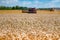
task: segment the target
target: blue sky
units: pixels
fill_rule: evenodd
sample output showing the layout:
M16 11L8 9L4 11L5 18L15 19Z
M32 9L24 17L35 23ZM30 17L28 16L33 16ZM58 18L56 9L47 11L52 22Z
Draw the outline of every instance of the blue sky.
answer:
M60 0L0 0L0 5L3 6L17 6L15 5L26 7L32 7L41 8L45 8L56 7L60 7Z

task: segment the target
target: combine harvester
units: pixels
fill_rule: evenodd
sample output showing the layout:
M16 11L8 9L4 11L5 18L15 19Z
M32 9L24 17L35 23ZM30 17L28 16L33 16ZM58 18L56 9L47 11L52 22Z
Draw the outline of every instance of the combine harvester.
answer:
M27 10L22 10L22 13L37 13L35 8L30 8Z
M54 11L56 9L52 8L51 7L50 11Z

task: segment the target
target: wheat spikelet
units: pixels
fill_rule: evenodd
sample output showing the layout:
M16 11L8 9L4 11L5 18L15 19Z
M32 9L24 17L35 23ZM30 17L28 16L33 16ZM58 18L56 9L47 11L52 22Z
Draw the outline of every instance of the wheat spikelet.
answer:
M60 40L60 15L58 14L2 14L4 15L0 14L0 40Z

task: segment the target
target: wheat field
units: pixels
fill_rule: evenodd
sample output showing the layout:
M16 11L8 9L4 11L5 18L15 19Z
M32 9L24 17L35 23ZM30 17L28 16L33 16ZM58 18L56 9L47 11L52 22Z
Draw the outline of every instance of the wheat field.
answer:
M38 10L36 11L37 13L35 14L60 14L60 10L51 11L47 10ZM0 14L21 14L22 12L22 10L0 10Z
M0 14L18 14L22 13L22 10L0 10Z
M0 40L60 40L60 14L0 14Z

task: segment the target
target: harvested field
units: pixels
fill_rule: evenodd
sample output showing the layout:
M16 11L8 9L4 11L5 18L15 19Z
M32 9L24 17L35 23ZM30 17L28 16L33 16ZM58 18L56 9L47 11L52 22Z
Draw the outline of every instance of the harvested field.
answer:
M22 10L0 10L0 14L8 14L6 13L11 14L19 14L27 12L26 10L22 12ZM43 10L37 10L37 12L36 10L37 14L60 14L60 10L53 11Z
M60 40L60 15L58 14L0 14L0 40Z
M11 14L18 14L22 13L22 10L0 10L0 14L8 14L6 13Z
M43 14L60 14L60 10L48 11L50 10L37 10L37 14L40 14L38 13Z

